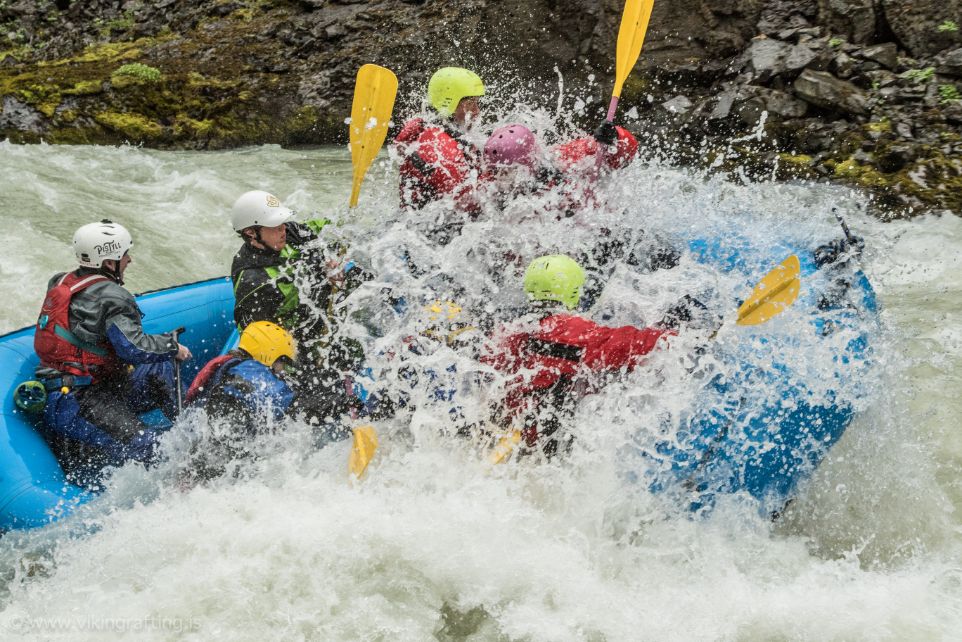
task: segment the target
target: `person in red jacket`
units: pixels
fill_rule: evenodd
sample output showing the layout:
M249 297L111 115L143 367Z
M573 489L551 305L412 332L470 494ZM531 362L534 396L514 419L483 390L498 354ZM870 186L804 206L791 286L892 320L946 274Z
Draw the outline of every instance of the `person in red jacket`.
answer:
M655 349L666 344L666 337L676 334L669 322L647 328L602 326L590 320L570 313L578 305L586 274L577 262L565 255L550 255L537 258L526 269L523 286L533 307L531 312L499 332L491 348L480 359L508 377L505 396L501 407L495 413L497 423L505 428L519 430L526 447L540 449L547 457L555 454L561 445L557 433L564 420L571 417L580 398L598 389L605 373L634 369L645 361L645 357Z
M464 135L477 120L480 113L478 99L485 94L485 87L479 76L470 70L457 67L445 67L435 72L428 85L428 98L438 118L434 123L418 117L408 121L396 138L396 145L402 157L400 172L400 201L403 209L420 210L426 205L450 195L458 198L471 174L479 171L481 154L477 148L465 139Z
M604 174L627 166L636 155L638 147L637 140L629 131L604 121L593 135L572 140L550 148L546 153L542 152L534 134L528 127L518 123L509 124L495 130L485 144L483 170L481 184L474 197L479 210L484 204L503 211L510 202L520 196L535 196L544 203L544 209L563 217L570 217L582 210L598 205L595 193L596 184Z

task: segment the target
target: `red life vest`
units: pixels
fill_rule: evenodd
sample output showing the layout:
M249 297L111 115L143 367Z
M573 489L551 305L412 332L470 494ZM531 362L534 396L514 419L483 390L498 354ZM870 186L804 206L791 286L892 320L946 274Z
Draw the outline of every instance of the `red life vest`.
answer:
M478 169L480 164L480 154L473 146L455 133L439 126L426 124L422 119L417 118L407 122L396 138L396 142L404 158L400 168L400 194L402 207L413 209L421 209L428 203L439 199L448 194L457 194L473 169Z
M234 355L226 354L214 358L210 361L197 373L186 394L185 401L188 405L192 402L205 392L204 388L210 380L219 370L221 366L232 360L239 361Z
M118 367L119 362L108 344L94 345L83 342L69 330L69 310L72 297L97 283L110 280L105 276L97 274L80 276L73 272L65 275L57 284L47 292L35 329L34 348L40 359L41 365L59 372L76 376L89 376L95 382L106 373Z

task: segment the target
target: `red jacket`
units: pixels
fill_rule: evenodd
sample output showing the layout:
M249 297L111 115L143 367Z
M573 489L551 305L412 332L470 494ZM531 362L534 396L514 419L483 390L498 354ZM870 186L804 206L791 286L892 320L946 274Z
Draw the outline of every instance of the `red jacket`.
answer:
M403 156L400 172L400 195L402 207L417 209L448 194L460 195L461 189L472 172L480 169L480 152L472 145L459 137L455 131L426 123L420 118L407 122L396 138L396 143Z
M674 331L657 328L637 328L629 326L614 328L600 325L590 320L570 314L555 314L540 319L535 327L505 335L497 344L497 353L482 356L481 360L507 375L516 375L509 381L505 402L509 417L513 422L520 415L535 411L538 398L549 392L559 384L571 384L576 376L626 369L630 371L643 362L645 356L655 349L664 337L674 335ZM525 438L531 443L538 437L526 432Z

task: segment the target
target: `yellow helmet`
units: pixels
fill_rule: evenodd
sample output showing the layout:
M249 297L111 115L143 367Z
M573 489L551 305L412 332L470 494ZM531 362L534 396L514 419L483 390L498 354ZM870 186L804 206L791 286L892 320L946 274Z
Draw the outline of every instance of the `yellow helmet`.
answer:
M449 299L444 301L436 300L423 307L425 324L421 332L422 335L436 340L442 340L453 348L462 334L473 331L475 327L461 319L462 307Z
M293 361L296 353L294 340L288 331L272 322L264 321L258 321L250 324L244 329L241 335L238 347L259 362L270 368L280 357L286 357Z
M475 73L467 69L458 67L444 67L435 72L428 83L428 98L433 108L442 116L446 118L451 117L456 110L461 100L468 97L477 97L485 95L485 87L480 77Z

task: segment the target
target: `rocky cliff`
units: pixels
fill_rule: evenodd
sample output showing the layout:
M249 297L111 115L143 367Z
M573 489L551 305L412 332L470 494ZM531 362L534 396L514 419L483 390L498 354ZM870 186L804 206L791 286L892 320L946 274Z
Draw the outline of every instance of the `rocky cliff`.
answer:
M554 105L562 77L566 95L585 98L584 127L602 115L610 86L622 0L65 0L0 0L0 136L16 142L93 143L128 142L158 147L207 149L270 142L292 145L342 141L356 69L369 61L392 68L400 78L399 112L417 107L429 74L440 65L455 64L479 69L490 86L492 99L518 96ZM932 209L962 209L962 0L895 2L891 0L657 0L642 56L625 89L620 107L651 153L672 162L745 176L837 180L872 191L879 216L908 215Z

